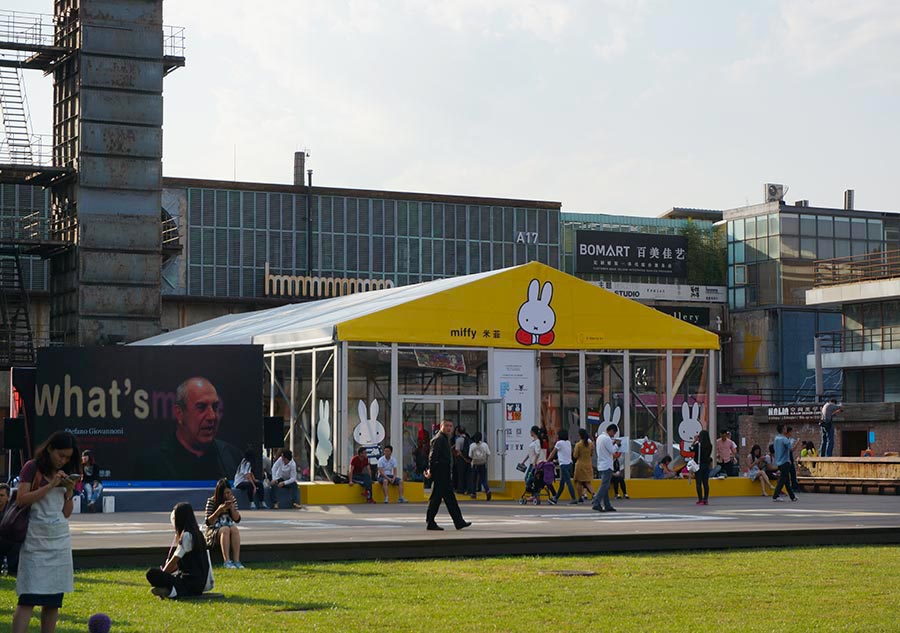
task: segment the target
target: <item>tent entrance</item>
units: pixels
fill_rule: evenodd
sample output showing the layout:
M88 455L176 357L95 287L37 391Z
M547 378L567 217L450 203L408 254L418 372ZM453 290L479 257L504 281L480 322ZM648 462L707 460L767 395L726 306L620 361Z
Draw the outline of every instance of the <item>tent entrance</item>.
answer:
M506 441L505 418L503 414L503 401L499 399L474 396L453 396L431 397L400 395L400 403L404 432L404 453L413 458L412 469L415 478L421 477L428 464L428 453L431 439L439 427L441 420L446 418L463 427L471 436L479 432L490 447L491 455L488 461L488 478L494 491L505 490L506 480L505 471Z

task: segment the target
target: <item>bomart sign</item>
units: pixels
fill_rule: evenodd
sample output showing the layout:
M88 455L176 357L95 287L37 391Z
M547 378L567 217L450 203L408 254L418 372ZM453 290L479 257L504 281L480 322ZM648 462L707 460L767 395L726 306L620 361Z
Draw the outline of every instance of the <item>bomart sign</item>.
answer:
M686 277L687 239L681 236L603 231L576 231L576 273L616 273L679 277Z

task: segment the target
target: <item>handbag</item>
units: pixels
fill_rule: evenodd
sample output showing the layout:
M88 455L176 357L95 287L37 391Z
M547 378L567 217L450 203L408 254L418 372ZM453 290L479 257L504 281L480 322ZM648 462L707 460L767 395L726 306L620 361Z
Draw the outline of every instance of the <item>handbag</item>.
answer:
M15 543L23 543L26 538L30 514L31 505L22 506L15 504L10 500L7 508L0 520L0 538ZM32 490L34 487L34 482L38 480L41 473L37 472L32 483ZM8 506L12 503L12 507Z
M686 466L689 472L694 473L698 472L700 470L700 466L693 458L689 458L686 463Z

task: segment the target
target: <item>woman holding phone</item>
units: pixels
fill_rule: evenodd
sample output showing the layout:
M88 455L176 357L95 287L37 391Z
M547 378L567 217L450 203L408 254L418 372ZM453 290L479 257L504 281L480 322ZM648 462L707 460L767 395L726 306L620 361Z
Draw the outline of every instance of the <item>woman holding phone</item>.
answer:
M209 548L214 549L218 543L221 549L224 561L224 567L230 569L243 569L244 567L240 561L240 534L237 524L242 519L237 507L237 503L228 480L223 478L218 481L213 496L208 498L206 506L206 540Z
M81 460L75 436L66 432L56 432L36 450L34 459L27 462L21 470L16 502L20 506L30 506L29 521L25 540L21 547L16 588L18 596L18 604L13 619L12 633L26 633L35 606L41 606L41 633L54 633L65 593L71 593L74 589L73 561L68 518L73 510L74 483L81 479Z

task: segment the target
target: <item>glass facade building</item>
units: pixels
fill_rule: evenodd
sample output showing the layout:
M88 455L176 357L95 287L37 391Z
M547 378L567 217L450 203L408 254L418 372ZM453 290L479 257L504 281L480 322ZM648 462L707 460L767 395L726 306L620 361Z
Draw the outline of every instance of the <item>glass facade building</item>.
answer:
M805 306L805 291L814 285L814 261L883 251L898 245L897 219L887 219L876 213L789 206L777 203L760 205L758 213L747 213L746 217L732 217L727 220L729 308L736 310L780 305Z
M214 297L265 297L264 279L267 262L271 274L355 278L387 279L397 286L502 268L535 261L559 268L559 204L316 188L311 201L312 271L307 271L307 197L292 187L241 190L220 186L192 186L189 182L181 189L166 183L167 194L183 191L186 210L186 280L183 295Z

